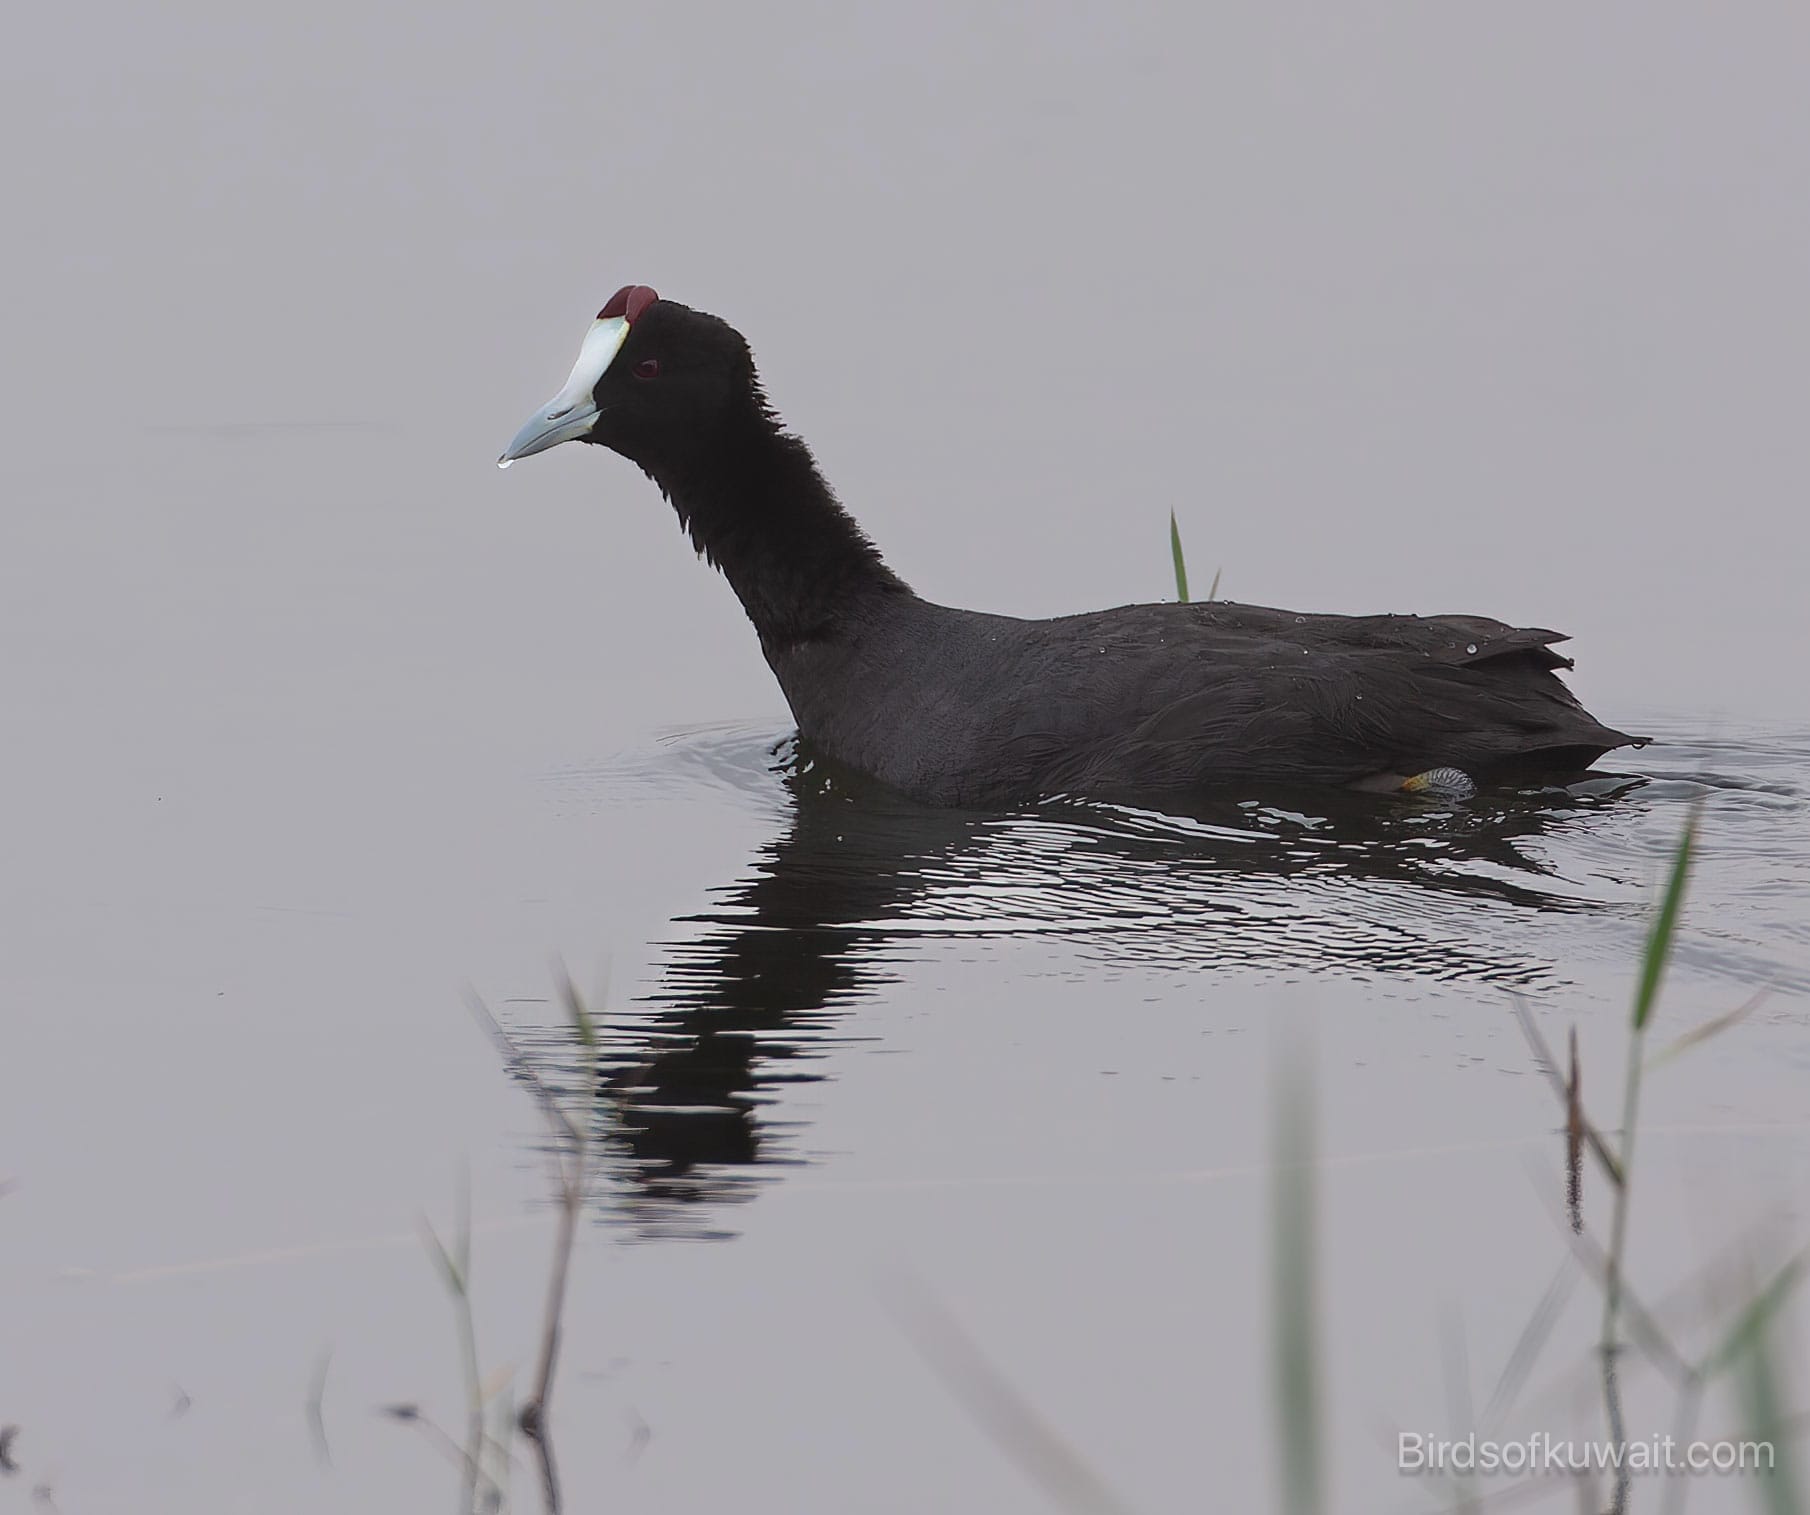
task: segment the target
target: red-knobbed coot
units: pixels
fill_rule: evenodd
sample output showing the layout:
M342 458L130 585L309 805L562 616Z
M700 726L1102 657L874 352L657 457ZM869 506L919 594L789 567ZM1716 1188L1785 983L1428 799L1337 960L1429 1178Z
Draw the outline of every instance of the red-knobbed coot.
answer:
M751 620L805 739L832 758L926 803L987 806L1056 794L1137 795L1263 781L1451 792L1485 781L1574 772L1634 738L1596 722L1553 672L1572 664L1550 648L1562 635L1472 616L1313 616L1225 602L1143 604L1047 620L1026 620L937 605L918 597L888 566L824 481L804 441L786 432L764 394L746 340L724 321L630 285L611 298L588 330L566 387L525 425L499 461L504 465L572 439L605 445L639 465L669 499L698 550L723 572Z

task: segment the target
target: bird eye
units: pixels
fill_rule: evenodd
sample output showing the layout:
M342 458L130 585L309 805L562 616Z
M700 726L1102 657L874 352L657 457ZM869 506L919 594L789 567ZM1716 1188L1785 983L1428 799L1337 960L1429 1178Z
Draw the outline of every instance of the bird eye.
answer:
M658 360L653 358L646 358L636 363L633 368L633 375L640 379L653 379L659 376L660 368Z

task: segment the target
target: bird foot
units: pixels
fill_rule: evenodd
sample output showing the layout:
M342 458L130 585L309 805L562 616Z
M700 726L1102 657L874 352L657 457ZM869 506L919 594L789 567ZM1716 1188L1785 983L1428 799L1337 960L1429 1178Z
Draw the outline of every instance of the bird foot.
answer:
M1402 780L1400 791L1432 799L1463 799L1473 797L1477 791L1477 784L1468 774L1455 767L1443 766L1430 769Z

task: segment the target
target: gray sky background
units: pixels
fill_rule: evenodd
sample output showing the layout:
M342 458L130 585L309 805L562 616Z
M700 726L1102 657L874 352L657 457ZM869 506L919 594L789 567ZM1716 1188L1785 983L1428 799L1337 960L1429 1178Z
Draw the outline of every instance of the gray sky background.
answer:
M116 618L154 643L191 586L236 581L243 595L194 610L195 626L259 654L255 588L302 616L321 610L285 567L364 548L406 515L422 556L469 566L457 589L531 625L518 650L636 724L779 708L731 598L690 562L660 501L628 465L574 448L501 476L489 464L526 411L557 386L595 306L631 279L726 316L751 336L776 400L905 576L934 599L1049 614L1167 593L1166 511L1178 509L1198 581L1223 564L1229 596L1310 609L1470 610L1572 631L1585 693L1607 718L1654 705L1697 715L1802 715L1810 242L1809 14L1800 5L1384 6L846 6L256 7L192 4L35 9L0 68L0 146L9 203L4 555L8 632ZM286 440L280 457L180 428L322 425ZM373 644L429 615L404 570ZM480 708L529 672L498 660L467 673Z

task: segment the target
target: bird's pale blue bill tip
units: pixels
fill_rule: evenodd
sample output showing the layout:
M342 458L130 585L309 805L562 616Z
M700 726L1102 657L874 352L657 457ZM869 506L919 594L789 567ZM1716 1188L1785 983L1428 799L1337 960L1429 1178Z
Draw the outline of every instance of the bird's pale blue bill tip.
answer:
M596 406L588 399L575 403L566 401L562 396L538 412L524 425L498 459L498 466L505 468L517 460L545 451L563 442L583 436L598 416Z
M499 468L586 434L599 413L592 393L627 338L630 324L623 316L596 319L583 340L578 357L562 391L531 417L498 459Z

